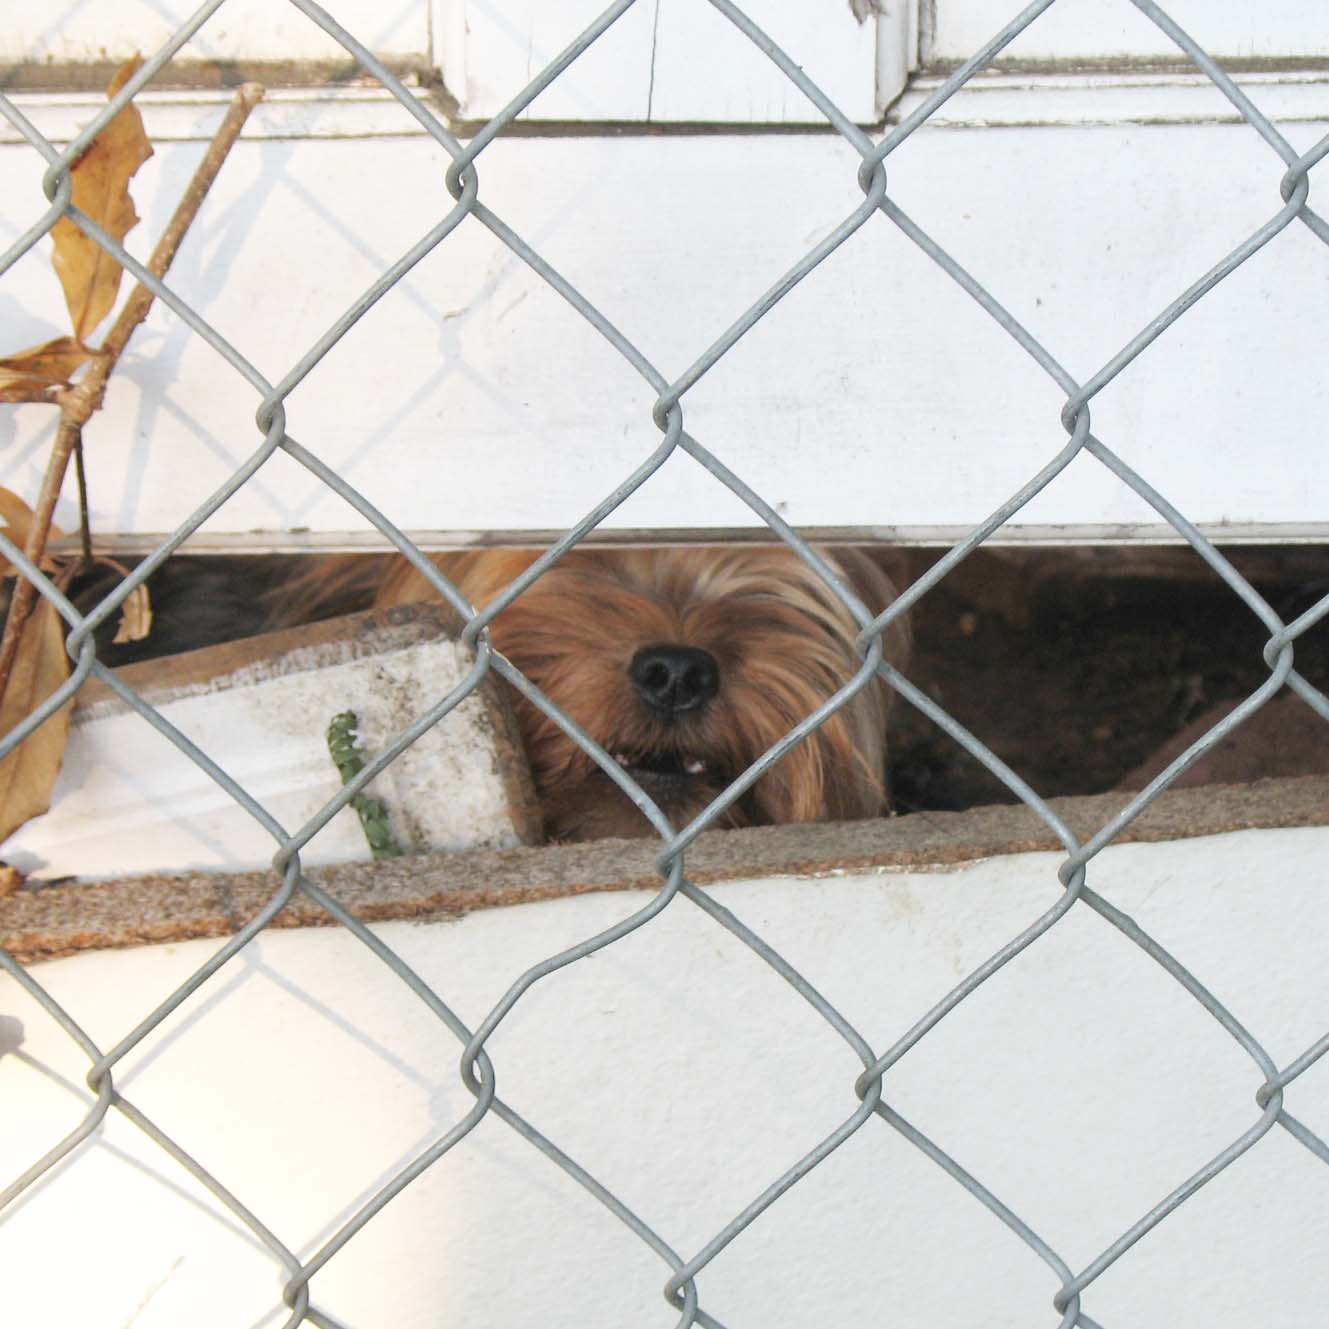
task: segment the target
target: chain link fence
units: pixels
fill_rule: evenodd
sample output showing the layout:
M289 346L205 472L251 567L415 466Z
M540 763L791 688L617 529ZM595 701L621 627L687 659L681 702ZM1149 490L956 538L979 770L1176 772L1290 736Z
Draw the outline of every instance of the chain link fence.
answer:
M1294 668L1295 641L1329 612L1329 595L1291 622L1284 622L1213 544L1090 429L1093 398L1188 310L1286 227L1299 223L1329 245L1329 224L1308 206L1310 169L1329 151L1329 136L1301 155L1208 55L1152 0L1131 0L1215 86L1286 167L1267 222L1165 307L1087 380L1080 383L991 293L897 205L889 192L889 155L1056 0L1038 0L1024 9L907 117L876 139L848 119L784 51L731 0L709 2L775 64L858 155L862 202L675 378L664 374L578 290L482 201L483 152L538 95L636 2L617 0L466 144L366 48L310 0L290 0L387 89L452 159L446 182L456 206L376 281L274 385L231 343L71 203L70 167L101 129L226 2L210 0L126 83L78 137L58 151L4 95L0 111L47 164L44 183L49 204L0 261L4 272L67 217L109 253L254 388L260 441L248 460L99 606L82 616L14 543L0 536L0 550L62 615L74 668L68 681L0 742L0 755L12 750L95 676L186 754L272 835L282 884L265 908L113 1047L99 1047L24 967L0 951L0 965L49 1013L87 1057L94 1103L79 1127L0 1191L0 1209L50 1172L115 1110L181 1164L253 1233L285 1273L286 1326L337 1324L311 1301L310 1280L407 1185L463 1142L486 1116L502 1121L547 1159L578 1183L659 1257L668 1274L662 1291L680 1326L723 1327L703 1306L698 1277L738 1234L874 1117L917 1147L1047 1264L1058 1284L1051 1303L1063 1329L1096 1329L1081 1295L1135 1243L1277 1126L1327 1165L1329 1145L1285 1109L1284 1089L1329 1050L1329 1032L1282 1067L1202 981L1086 882L1090 864L1176 777L1285 687L1329 722L1329 700ZM488 644L489 621L638 489L676 450L686 452L752 509L778 539L831 582L828 567L769 504L685 430L686 395L783 297L879 212L973 298L1065 394L1059 424L1067 439L1043 467L875 619L851 596L844 599L860 626L861 667L851 681L781 739L687 826L675 829L625 771ZM882 633L1081 454L1093 457L1160 514L1266 628L1267 681L1083 842L1025 781L882 657ZM391 521L286 432L285 399L372 305L419 261L462 225L484 226L556 291L652 386L659 447L482 612L475 611ZM279 450L299 462L367 518L464 617L474 664L464 681L375 758L308 825L289 830L96 659L93 630ZM688 877L688 847L775 762L872 681L877 674L1003 782L1058 838L1066 851L1046 911L965 978L884 1051L870 1043L781 955ZM797 991L863 1064L852 1086L853 1112L695 1251L683 1252L499 1097L487 1043L508 1015L539 980L643 928L681 897L741 941ZM883 1078L932 1028L1011 960L1076 908L1094 910L1150 956L1207 1011L1255 1063L1262 1081L1245 1131L1078 1270L994 1194L890 1106ZM299 892L315 902L376 955L458 1040L462 1078L474 1106L304 1260L116 1087L116 1066L248 945ZM522 972L478 1026L471 1028L405 962L301 870L300 849L424 731L442 720L493 671L548 714L649 817L659 836L659 889L648 904L620 923Z

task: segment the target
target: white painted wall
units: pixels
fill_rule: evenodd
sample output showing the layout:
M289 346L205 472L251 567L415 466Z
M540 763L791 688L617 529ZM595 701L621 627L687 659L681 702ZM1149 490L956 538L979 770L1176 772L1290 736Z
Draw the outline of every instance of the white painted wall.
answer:
M500 1094L689 1255L854 1109L855 1058L779 977L683 899L638 934L537 984L490 1041ZM1146 956L1087 908L1080 907L952 1014L887 1076L887 1100L991 1188L1079 1271L1165 1195L1255 1122L1260 1072L1214 1021ZM265 933L123 1063L116 1085L306 1257L388 1176L454 1123L472 1103L456 1077L457 1044L365 949L337 930ZM315 1301L348 1328L671 1326L678 1321L659 1296L666 1268L596 1204L498 1121L489 1120L389 1206L314 1281ZM1056 1278L985 1210L880 1121L872 1121L728 1248L700 1278L703 1305L729 1327L902 1322L946 1329L1049 1322ZM103 1133L13 1207L1 1229L7 1318L14 1324L217 1329L279 1325L277 1269L182 1171L114 1114ZM1329 917L1322 880L1329 830L1258 831L1165 845L1112 847L1094 861L1088 881L1175 953L1284 1065L1324 1034L1329 993L1322 943ZM1058 897L1055 856L1026 854L944 872L734 883L714 894L798 967L879 1050ZM1083 1307L1098 1323L1148 1329L1243 1329L1309 1315L1328 1298L1326 1166L1278 1128L1135 1247L1086 1292ZM473 1027L525 967L627 915L646 897L610 893L485 912L452 924L382 926L379 931ZM0 1179L16 1175L84 1115L83 1058L24 993L0 981L0 1030L17 1049L0 1056ZM118 1039L218 945L205 941L59 960L35 968L36 976L104 1048ZM1329 1058L1287 1089L1287 1110L1329 1138Z
M1283 163L1198 74L991 75L957 97L890 159L890 195L1084 380L1191 283L1279 210ZM967 297L884 218L875 216L684 397L686 427L796 524L888 537L949 541L993 510L1062 445L1061 392ZM575 521L655 448L654 392L577 313L471 218L382 301L288 399L289 430L404 527L436 542L466 542L473 532L555 531ZM481 196L673 379L860 201L854 152L830 134L590 135L501 139L481 155ZM398 105L368 88L274 92L255 115L170 274L171 287L275 382L351 301L453 206L442 181L450 159ZM1094 429L1192 519L1224 536L1327 537L1323 448L1326 246L1296 223L1183 319L1093 402ZM137 336L87 437L95 530L128 546L172 529L257 447L256 392L161 308ZM653 30L657 96L683 118L728 118L728 87L758 119L788 118L764 91L765 57L674 28L676 13L730 29L701 4L663 7ZM428 27L416 3L372 19L349 2L335 13L386 53L407 48L428 28L443 66L462 49L473 112L486 115L527 77L498 35L508 10L470 0L440 0ZM281 455L208 522L196 546L269 547L313 533L342 542L366 535L366 523ZM158 151L134 185L143 222L129 244L146 255L223 109L213 93L146 92L141 100ZM1121 538L1159 530L1157 515L1086 459L1023 512L1006 538ZM1320 58L1328 31L1306 7L1173 4L1170 8L1221 54ZM752 527L749 510L685 457L676 458L606 524L621 529ZM1131 5L1063 0L1031 28L1029 57L1152 50L1114 37L1118 23L1149 28ZM84 57L153 24L106 6L73 6L62 25L26 9L6 39L40 57ZM0 278L0 319L15 350L59 333L65 317L43 245ZM1249 93L1304 151L1329 130L1329 77L1311 68L1243 75ZM808 5L753 5L816 75L826 32L847 33L840 55L863 75L872 38L837 0L824 30ZM0 130L0 245L21 233L45 209L39 157L6 126ZM0 413L5 484L34 493L54 424L49 407ZM646 80L626 46L652 9L632 8L578 76L611 101ZM304 53L307 22L282 5L282 24L235 25L229 3L203 32L240 41L231 54ZM998 25L998 0L938 7L934 55L966 54ZM95 114L96 96L23 96L23 110L58 143ZM541 53L584 17L570 1L525 13ZM571 74L545 97L583 96ZM72 487L58 519L73 526Z
M1061 393L989 318L885 219L875 216L684 398L686 426L796 524L941 532L967 527L996 507L1062 445ZM288 399L288 429L406 528L424 532L566 527L655 448L654 392L592 328L477 222L467 220L363 321ZM924 130L891 159L891 194L1083 380L1187 286L1277 211L1282 165L1250 128L1220 123L1118 124ZM672 378L860 201L854 153L833 137L520 138L493 144L481 161L482 196ZM448 209L445 155L398 110L376 101L317 102L277 98L235 153L171 274L171 285L272 380ZM1329 251L1296 224L1190 313L1094 402L1094 429L1196 522L1242 526L1324 528L1324 293ZM165 532L178 523L257 446L256 392L168 312L158 309L138 336L87 436L93 512L97 532ZM265 543L255 532L358 532L367 524L280 455L203 528L241 542ZM618 527L742 527L754 522L741 503L680 455L608 523ZM131 237L141 253L164 221L220 107L149 107L164 140L135 187L146 222ZM1158 518L1087 459L1021 515L1021 525L1131 528ZM0 282L6 336L18 347L56 335L63 316L57 284L39 250ZM0 415L10 487L34 492L54 423L50 408L26 407ZM41 212L39 161L26 147L0 146L0 238L17 234ZM1329 96L1288 128L1307 147L1329 127ZM1181 88L1169 104L1218 114L1217 93ZM89 110L38 103L31 112L68 128ZM1094 92L1086 90L1073 114L1092 119ZM1007 87L1000 109L1008 117L1021 94ZM73 490L58 519L74 526Z

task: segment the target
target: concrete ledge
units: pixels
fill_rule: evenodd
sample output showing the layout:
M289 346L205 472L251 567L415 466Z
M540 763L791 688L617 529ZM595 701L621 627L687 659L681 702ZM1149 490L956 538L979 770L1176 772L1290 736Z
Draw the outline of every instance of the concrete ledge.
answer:
M363 921L444 919L475 910L598 891L655 889L661 880L655 868L657 841L606 841L460 854L438 854L313 869L308 875ZM996 855L1055 850L1059 843L1033 813L1021 805L986 807L951 813L926 812L871 822L799 825L709 832L687 852L688 879L701 884L769 877L815 877L876 870L947 868ZM20 890L0 903L0 942L23 963L85 951L229 935L255 916L281 886L275 872L157 875ZM1159 842L1234 831L1329 824L1329 776L1306 777L1167 791L1125 830L1117 842ZM1083 842L1129 801L1123 793L1052 800L1051 805ZM279 927L326 925L332 921L322 909L300 894L272 922Z

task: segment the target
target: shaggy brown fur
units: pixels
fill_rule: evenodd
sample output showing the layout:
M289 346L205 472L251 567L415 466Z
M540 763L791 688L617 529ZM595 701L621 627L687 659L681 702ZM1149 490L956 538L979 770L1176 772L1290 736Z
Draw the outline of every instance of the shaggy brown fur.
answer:
M621 764L677 827L686 824L734 778L853 676L861 663L852 645L859 628L837 597L803 561L786 548L686 548L571 551L494 618L490 630L492 645ZM886 810L885 759L890 690L875 679L740 797L719 824L728 826L872 817ZM648 821L589 756L534 704L514 693L515 710L551 839L582 839L649 833ZM483 608L536 559L534 550L487 550L436 556L434 561L472 604ZM863 553L822 551L875 614L896 595L888 576ZM427 580L405 560L393 559L379 581L374 603L389 606L434 597ZM901 667L910 649L907 623L898 619L886 633L886 657ZM325 587L337 581L336 570L318 580Z

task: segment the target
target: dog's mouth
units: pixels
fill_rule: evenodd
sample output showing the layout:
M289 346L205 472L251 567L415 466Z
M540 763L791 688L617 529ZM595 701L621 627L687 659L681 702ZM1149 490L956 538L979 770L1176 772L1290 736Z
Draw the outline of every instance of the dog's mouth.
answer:
M667 792L679 792L701 785L714 785L727 782L725 774L706 758L698 754L670 750L646 752L614 752L615 760L634 780L648 790L652 788Z

